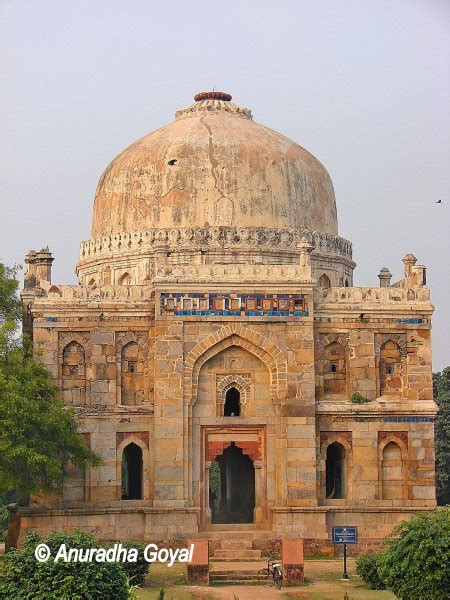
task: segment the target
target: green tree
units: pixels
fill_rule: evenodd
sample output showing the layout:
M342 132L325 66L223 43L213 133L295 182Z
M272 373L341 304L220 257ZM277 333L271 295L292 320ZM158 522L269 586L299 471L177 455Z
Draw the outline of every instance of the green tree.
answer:
M433 387L434 397L439 409L436 419L435 426L436 479L436 489L438 504L443 505L450 504L450 367L446 367L442 372L433 373Z
M427 513L417 513L409 520L401 522L388 537L386 547L379 553L377 572L382 582L401 600L447 600L450 596L450 508L446 507Z
M60 397L51 375L37 357L32 356L29 343L18 335L20 323L21 307L17 294L18 285L15 268L7 267L0 263L0 498L15 492L20 505L27 505L31 494L41 493L60 492L69 464L85 469L88 464L98 464L99 458L88 449L83 439L78 435L72 410L66 407Z

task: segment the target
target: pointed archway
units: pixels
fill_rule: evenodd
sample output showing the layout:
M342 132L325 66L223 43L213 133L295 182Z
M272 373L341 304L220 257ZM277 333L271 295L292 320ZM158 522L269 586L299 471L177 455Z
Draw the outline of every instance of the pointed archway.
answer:
M211 510L211 520L213 524L220 523L237 524L254 522L255 496L255 468L251 458L232 442L211 464L209 479L209 503Z

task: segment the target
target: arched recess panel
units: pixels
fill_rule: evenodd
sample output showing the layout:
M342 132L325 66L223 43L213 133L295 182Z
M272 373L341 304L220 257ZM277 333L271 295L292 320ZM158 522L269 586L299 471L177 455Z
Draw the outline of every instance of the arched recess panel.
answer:
M139 357L139 347L136 342L131 341L122 348L121 357L121 403L125 405L135 405L142 401L141 381L143 373L143 364Z
M379 369L380 391L380 395L391 394L401 394L402 390L402 361L401 350L398 344L392 340L388 340L380 347Z
M383 448L381 463L381 478L382 500L404 500L404 495L403 464L401 450L398 444L393 441L389 441Z
M127 286L131 285L131 275L127 272L120 276L117 283L119 284L117 285Z
M319 283L319 287L326 288L330 288L331 286L331 282L329 277L324 273L320 276L318 283Z
M111 285L111 270L109 266L106 266L103 271L102 275L103 285L107 286Z
M152 372L150 368L151 360L153 360L153 354L150 355L149 349L148 332L139 332L121 332L117 334L117 401L119 404L132 406L151 401L153 386Z
M66 403L70 404L81 405L86 403L86 367L85 352L83 346L73 339L64 348L62 354L62 389L63 397Z
M344 394L346 390L346 359L345 348L337 342L332 342L326 346L324 353L324 364L323 368L324 390L324 394Z

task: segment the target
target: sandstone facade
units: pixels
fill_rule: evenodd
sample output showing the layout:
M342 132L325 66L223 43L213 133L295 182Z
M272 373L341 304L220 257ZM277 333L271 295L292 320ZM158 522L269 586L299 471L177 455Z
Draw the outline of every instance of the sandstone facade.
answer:
M326 545L333 525L357 524L362 545L381 539L399 521L415 511L434 508L433 404L431 361L431 306L424 269L411 254L405 257L404 279L391 286L389 271L380 271L380 287L354 288L351 243L338 237L332 186L325 169L298 145L254 123L247 110L211 97L179 113L176 122L131 147L111 164L98 185L92 239L81 244L77 286L52 285L50 252L29 252L24 292L25 324L67 403L75 407L79 429L89 446L102 457L102 464L85 472L72 472L62 498L22 509L22 530L86 527L102 538L157 540L193 537L244 524L261 536L299 537ZM188 210L182 209L181 189L196 203ZM264 207L250 211L252 193ZM349 400L358 393L362 404Z

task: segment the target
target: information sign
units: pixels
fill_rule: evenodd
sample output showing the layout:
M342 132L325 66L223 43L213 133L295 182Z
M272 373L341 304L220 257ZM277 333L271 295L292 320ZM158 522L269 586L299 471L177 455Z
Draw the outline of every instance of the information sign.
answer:
M355 544L358 542L357 535L357 526L337 526L332 528L332 539L333 543Z

